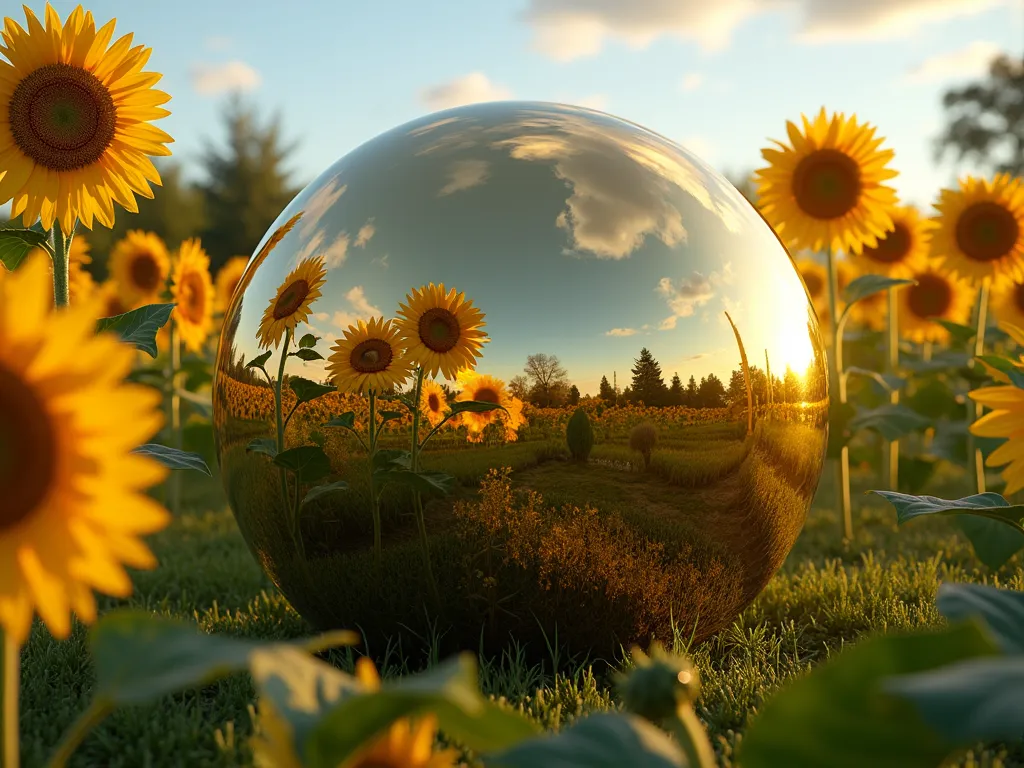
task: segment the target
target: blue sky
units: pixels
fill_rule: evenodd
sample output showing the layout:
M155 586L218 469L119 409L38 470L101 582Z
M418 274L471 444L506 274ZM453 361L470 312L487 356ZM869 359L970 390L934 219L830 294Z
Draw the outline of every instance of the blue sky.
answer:
M897 154L898 188L905 199L926 206L955 173L951 164L937 169L930 156L930 142L941 126L941 90L983 71L986 59L997 49L1024 54L1024 10L1019 2L988 0L630 0L448 0L426 3L399 0L377 3L319 0L284 4L247 0L177 0L171 3L130 0L96 0L87 6L101 22L116 16L119 32L134 31L137 42L154 47L149 69L164 73L162 87L172 94L172 116L160 122L176 139L175 156L189 164L197 157L204 137L220 139L219 113L227 88L241 87L266 110L282 110L286 134L302 142L293 160L297 178L308 182L357 145L396 125L458 102L508 97L568 102L598 108L638 123L690 147L715 168L730 171L756 167L767 138L784 138L786 120L821 108L853 112L877 125ZM63 18L77 4L66 0L53 3Z

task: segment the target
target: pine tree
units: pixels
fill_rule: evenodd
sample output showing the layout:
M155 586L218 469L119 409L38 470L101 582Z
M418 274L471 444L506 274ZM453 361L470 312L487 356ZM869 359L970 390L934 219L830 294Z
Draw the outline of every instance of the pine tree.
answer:
M613 388L606 376L602 376L599 389L599 397L610 405L615 403L616 396Z
M714 373L710 373L706 378L702 378L698 394L702 407L709 408L718 408L726 406L726 389L723 383Z
M569 389L567 399L567 404L572 406L576 406L579 402L581 397L580 392L577 386L574 383Z
M641 350L639 358L635 359L635 365L632 370L632 389L635 400L649 406L659 406L664 404L666 398L667 390L662 377L660 366L646 347Z
M800 402L803 398L803 387L798 375L787 365L781 390L784 394L784 401L788 403Z
M698 396L698 385L693 375L691 375L684 393L684 402L683 404L689 407L699 407Z
M729 383L727 390L727 398L730 404L742 404L746 407L747 395L745 378L742 369L736 369L731 372Z
M668 395L668 404L674 406L678 406L683 404L684 392L682 382L677 372L672 377Z

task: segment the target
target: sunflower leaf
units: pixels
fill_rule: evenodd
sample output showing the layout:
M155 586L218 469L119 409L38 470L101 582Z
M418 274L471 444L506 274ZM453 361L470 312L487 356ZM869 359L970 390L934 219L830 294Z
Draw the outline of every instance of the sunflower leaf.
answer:
M941 614L949 621L957 621L973 617L981 618L991 631L995 639L1006 654L1024 654L1024 591L1004 589L978 584L945 582L940 584L936 598L936 606Z
M213 407L211 393L197 393L181 388L175 388L175 394L190 404L203 416L208 417L212 415Z
M323 448L326 441L326 437L322 431L316 430L312 430L309 434L310 441L319 446Z
M299 377L294 377L289 380L289 387L296 395L300 404L312 401L329 393L336 391L336 387L322 385L307 379Z
M1003 356L993 355L982 355L975 358L991 371L994 378L1005 383L1010 383L1019 388L1024 388L1024 371L1012 360ZM1001 378L995 374L1002 374Z
M319 339L317 336L307 333L300 338L298 345L300 349L313 348Z
M311 488L307 493L303 499L300 506L305 506L306 504L337 492L347 490L348 488L348 483L344 481L338 481Z
M329 458L320 446L301 446L278 453L273 459L275 464L294 473L299 484L315 482L331 473L331 466Z
M326 427L337 427L349 429L354 429L355 415L353 411L350 411L333 418L322 425Z
M212 477L212 473L202 456L196 453L186 452L159 444L149 443L136 448L132 452L147 456L154 459L163 465L173 470L196 470Z
M888 393L899 391L906 382L904 378L891 374L885 374L858 367L848 367L846 370L846 375L858 375L870 378L877 382Z
M245 364L245 368L263 368L271 356L273 352L271 349L262 354Z
M961 529L972 545L975 555L984 565L993 570L998 569L1024 548L1024 533L1014 530L1008 530L1004 522L986 517L965 514L957 516L954 521L957 527Z
M373 474L375 480L380 483L393 482L406 486L417 492L442 496L452 493L455 480L453 476L441 472L431 471L422 471L413 472L408 469L395 467L376 469Z
M848 311L850 305L875 294L888 289L900 286L917 284L915 280L899 279L875 274L861 275L848 284L843 292L842 298L846 302Z
M975 336L977 332L976 328L970 326L957 323L949 320L933 318L932 321L944 327L950 334L954 343L961 345L965 345Z
M451 416L463 412L482 413L498 409L508 412L506 408L498 403L483 401L457 401L450 404Z
M375 470L404 469L411 469L411 454L408 450L394 449L379 449L374 452L372 460L372 465Z
M276 440L272 438L258 438L251 441L246 447L246 453L262 453L272 458L276 457L278 452Z
M47 243L47 234L30 229L26 229L4 226L0 230L0 263L10 271L14 271L31 251L36 248L43 248L49 253L49 247Z
M314 350L309 348L301 348L296 351L289 353L290 356L295 356L305 361L321 360L324 359L322 355Z
M859 409L848 425L851 432L867 429L872 430L882 435L888 441L896 440L912 432L924 429L932 425L930 420L905 405L899 404L886 404L873 409Z
M404 416L404 413L399 411L380 411L379 415L381 418L381 425L391 420L400 419Z
M989 492L970 496L955 500L947 500L929 496L915 496L890 491L872 490L867 492L877 494L891 503L897 512L897 524L902 525L916 518L927 516L971 515L997 521L1024 535L1024 505L1011 505L999 494Z
M96 328L97 332L110 331L118 334L124 342L131 344L155 358L157 354L156 336L159 331L168 321L175 306L172 302L146 305L119 315L98 320Z

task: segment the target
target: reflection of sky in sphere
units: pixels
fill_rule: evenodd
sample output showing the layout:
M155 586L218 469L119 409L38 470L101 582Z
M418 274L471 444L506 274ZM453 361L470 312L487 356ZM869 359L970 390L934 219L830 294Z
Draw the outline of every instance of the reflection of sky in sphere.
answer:
M331 344L351 322L380 315L393 318L409 290L433 282L456 288L484 312L490 338L477 369L507 380L521 373L528 354L556 354L581 392L596 394L602 374L624 386L642 346L660 362L666 383L676 371L684 381L713 372L725 381L739 365L739 353L724 311L735 321L752 365L763 365L766 349L773 372L781 375L787 365L802 375L812 360L807 297L789 258L765 223L729 183L679 146L638 126L587 110L550 104L480 104L425 118L386 133L350 153L304 190L279 217L275 229L302 209L304 217L259 269L245 293L235 345L248 360L257 355L256 332L261 315L283 278L304 257L323 254L330 268L308 328ZM291 359L289 372L321 379L324 365ZM317 348L326 356L329 344L321 341Z

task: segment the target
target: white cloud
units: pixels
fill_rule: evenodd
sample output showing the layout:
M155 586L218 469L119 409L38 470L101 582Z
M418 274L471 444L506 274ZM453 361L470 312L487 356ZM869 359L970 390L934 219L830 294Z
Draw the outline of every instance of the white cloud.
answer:
M506 87L492 83L483 72L474 72L453 80L424 89L420 96L422 102L433 111L437 111L467 104L508 99L512 94Z
M473 188L481 184L488 178L490 165L487 161L475 159L455 161L447 173L448 181L438 192L438 196L446 196L462 190Z
M679 318L693 316L697 307L705 306L713 297L718 286L732 284L735 276L731 262L727 262L720 271L713 272L707 277L696 271L688 278L680 279L677 283L667 276L659 280L656 292L665 298L672 314L661 321L658 330L671 330L675 328Z
M710 162L710 159L713 155L713 147L710 141L700 136L692 136L679 139L678 143L685 148L689 150L706 162Z
M358 230L358 233L353 246L362 248L368 243L375 233L375 226L372 218Z
M382 311L367 300L364 288L360 286L355 286L345 294L345 298L351 306L351 311L336 311L331 319L332 324L343 330L347 329L350 325L354 325L361 319L365 321L382 315Z
M565 61L597 54L609 40L618 40L634 48L643 48L658 38L671 37L696 42L706 50L722 49L728 45L731 35L740 24L760 14L775 11L795 11L799 22L799 37L808 42L842 39L876 39L915 32L922 24L980 12L1006 0L811 0L633 0L627 3L620 0L531 0L522 17L533 30L535 48L554 60Z
M906 74L905 81L911 83L919 83L954 79L966 79L985 74L988 70L989 64L994 57L1000 53L1000 46L990 41L975 41L959 49L927 58L914 67Z
M606 336L619 337L627 337L635 335L639 332L635 329L629 328L614 328L605 333Z
M343 231L325 246L325 235L323 230L317 230L303 245L296 255L294 263L298 264L310 257L323 256L325 265L328 269L338 266L346 260L349 243L349 236Z
M192 67L191 76L193 88L199 93L205 95L215 95L230 91L252 91L262 83L259 73L249 65L241 61L231 61L226 63L217 65L197 64Z
M575 101L575 103L579 106L600 111L606 111L608 103L608 96L605 94L594 94Z
M704 83L704 77L702 74L695 72L685 74L681 81L680 86L683 91L692 91L697 89Z

